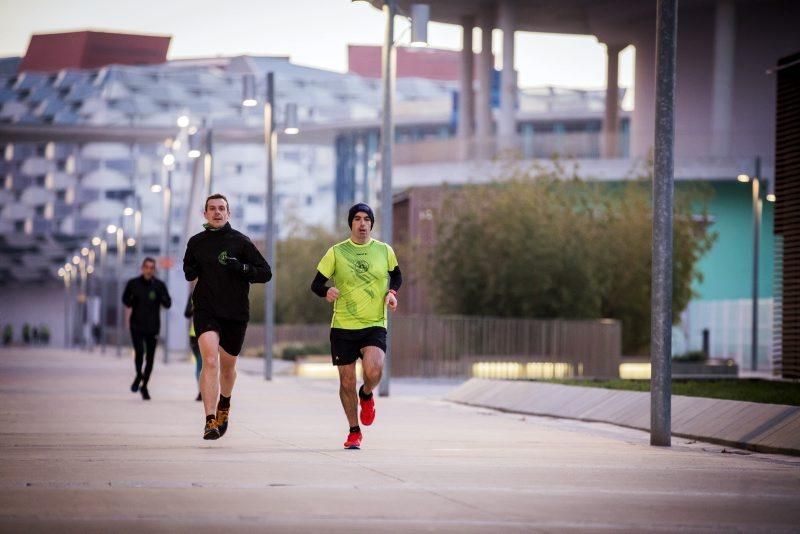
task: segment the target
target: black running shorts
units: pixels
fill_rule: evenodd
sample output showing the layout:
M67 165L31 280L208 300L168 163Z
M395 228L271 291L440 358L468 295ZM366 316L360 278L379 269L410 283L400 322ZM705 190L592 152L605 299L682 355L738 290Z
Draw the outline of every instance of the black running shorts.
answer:
M382 327L369 327L367 328L354 330L335 328L331 328L330 335L332 362L334 366L348 365L353 363L358 359L362 357L361 349L370 346L375 346L386 352L386 329Z
M202 334L209 331L214 331L218 333L220 338L220 347L232 356L237 356L240 354L244 341L247 326L247 322L243 321L238 321L218 318L203 310L195 309L192 318L197 338L199 339Z

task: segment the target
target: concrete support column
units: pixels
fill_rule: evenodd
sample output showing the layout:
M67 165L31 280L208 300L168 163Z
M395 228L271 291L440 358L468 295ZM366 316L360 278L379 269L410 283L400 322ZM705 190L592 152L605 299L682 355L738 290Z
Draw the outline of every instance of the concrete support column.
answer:
M618 81L619 59L619 54L623 47L616 44L607 44L607 82L605 98L605 109L603 125L603 151L602 156L605 158L614 158L619 157L619 120L618 116L619 102L619 86Z
M462 21L463 34L460 73L460 82L458 128L457 133L462 145L462 158L470 153L470 143L474 136L474 89L473 84L474 74L473 31L475 21L473 16L463 16Z
M478 74L479 90L476 105L476 135L480 154L487 154L491 152L492 136L492 114L490 101L491 95L491 75L493 68L492 42L493 12L491 5L482 5L479 23L481 30L481 50L478 60Z
M717 0L715 15L714 56L712 89L711 130L711 153L716 157L724 157L730 155L729 148L731 137L733 80L734 68L735 24L735 8L731 0Z
M655 38L653 32L643 32L634 40L635 52L635 84L634 107L631 125L630 154L632 158L643 159L652 156L653 142L655 131L655 67L653 58L655 57Z
M499 6L498 26L502 30L503 38L503 67L501 73L500 109L498 124L498 146L505 149L513 149L517 143L515 112L515 103L517 92L516 73L514 67L514 7L511 0L502 0Z

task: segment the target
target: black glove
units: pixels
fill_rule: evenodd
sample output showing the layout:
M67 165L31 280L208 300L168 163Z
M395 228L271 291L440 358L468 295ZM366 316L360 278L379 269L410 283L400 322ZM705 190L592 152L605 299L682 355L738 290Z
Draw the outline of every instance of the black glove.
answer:
M240 262L236 257L228 256L226 262L226 268L230 271L242 275L248 275L250 270L250 266L248 264Z

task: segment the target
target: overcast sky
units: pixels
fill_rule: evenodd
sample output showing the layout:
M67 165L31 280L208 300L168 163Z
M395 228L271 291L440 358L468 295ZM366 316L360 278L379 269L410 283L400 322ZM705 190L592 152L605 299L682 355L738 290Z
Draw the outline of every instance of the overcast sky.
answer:
M0 56L24 55L31 34L90 29L172 35L169 58L246 54L267 55L289 55L294 63L340 71L347 71L347 43L381 45L383 37L382 13L366 4L352 4L350 0L136 0L132 1L100 0L0 0ZM593 37L517 32L515 60L521 87L549 85L578 88L602 88L605 83L605 48ZM461 40L461 27L432 23L429 27L430 45L438 48L459 49ZM620 60L620 86L632 86L633 54L630 48L622 53ZM501 52L500 34L496 31L494 37L494 51ZM398 18L397 31L402 33L409 23ZM475 47L480 42L476 30ZM403 41L409 39L406 31Z

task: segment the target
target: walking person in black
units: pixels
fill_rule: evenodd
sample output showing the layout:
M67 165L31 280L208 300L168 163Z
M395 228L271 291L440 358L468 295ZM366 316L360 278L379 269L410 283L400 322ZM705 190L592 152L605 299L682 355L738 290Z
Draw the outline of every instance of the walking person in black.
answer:
M251 283L266 283L272 276L270 266L247 236L231 228L229 205L225 195L215 194L207 198L204 206L205 230L191 238L187 244L183 267L186 281L198 280L191 295L194 308L192 319L203 359L200 380L200 390L206 416L204 439L212 440L220 438L227 431L231 397L236 377L236 358L242 349L249 316L249 287Z
M160 329L160 310L162 306L167 309L171 307L171 299L166 286L163 282L155 277L156 264L154 258L146 257L143 261L141 268L141 276L128 280L122 296L122 302L126 307L126 317L130 330L131 338L135 353L136 376L131 386L131 392L140 391L143 400L151 400L147 386L152 371L157 340Z

